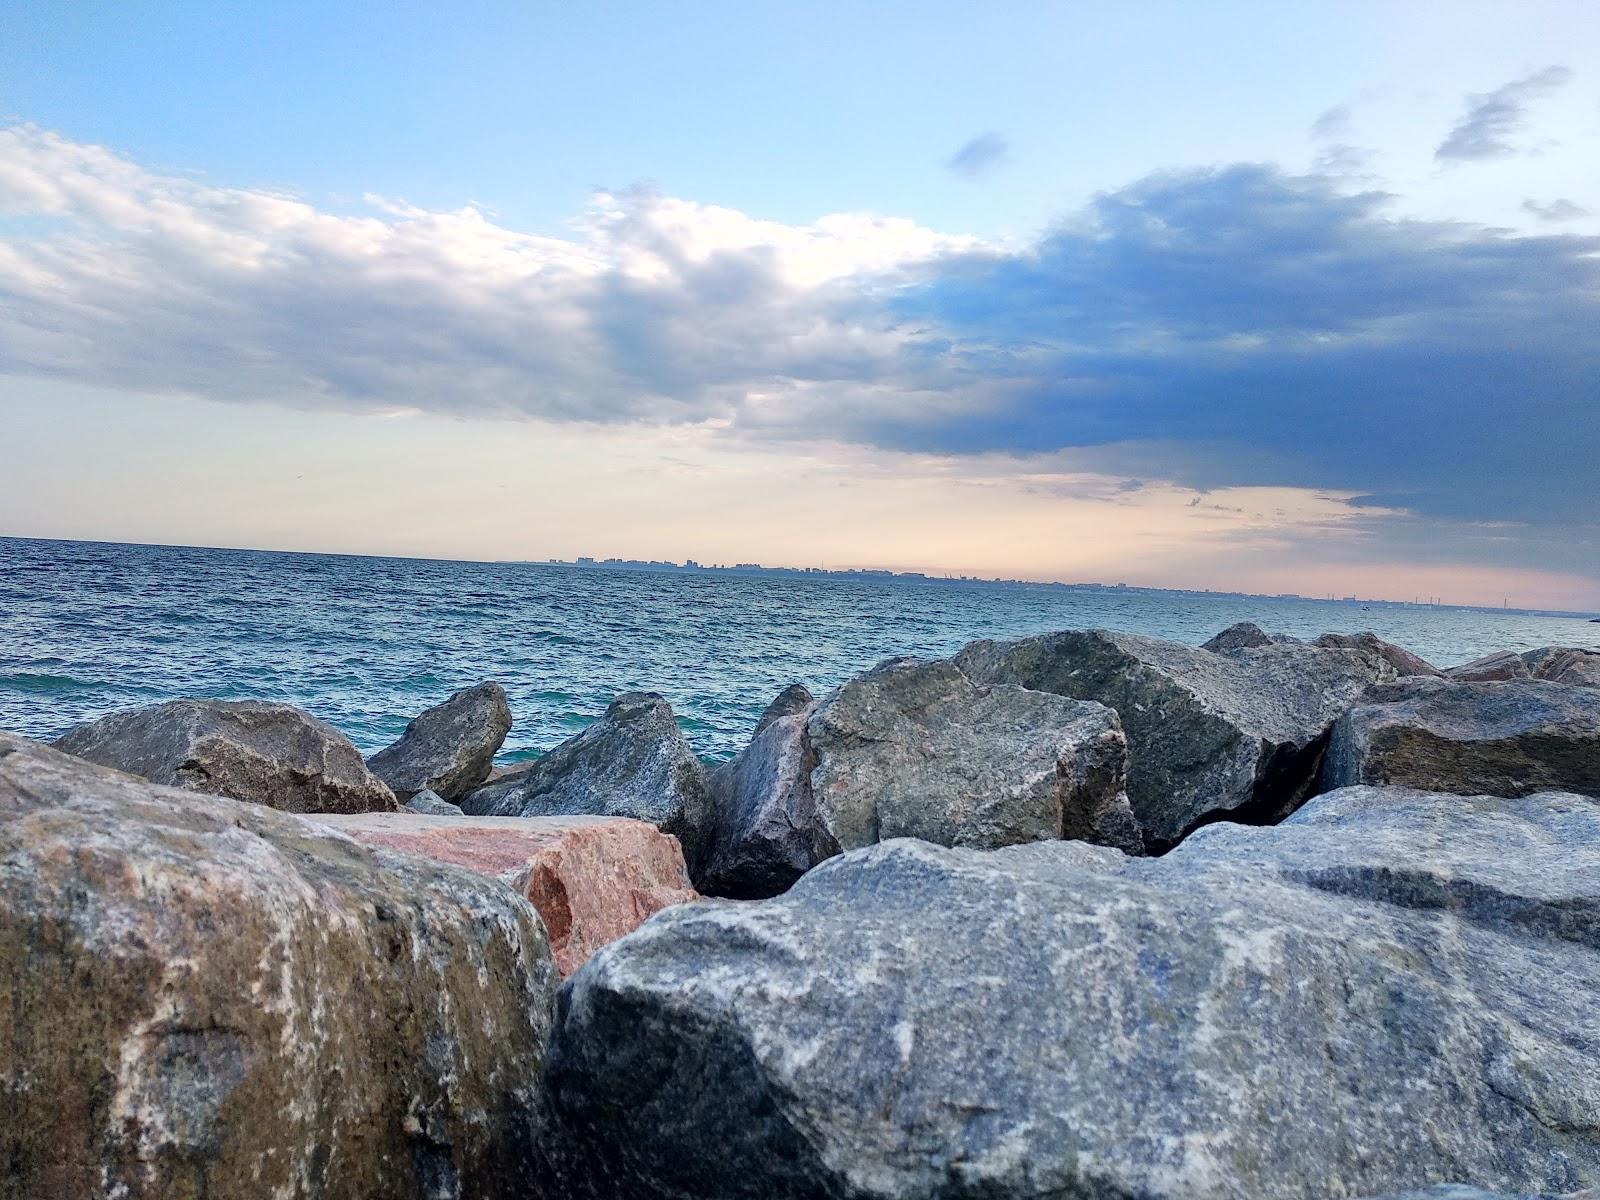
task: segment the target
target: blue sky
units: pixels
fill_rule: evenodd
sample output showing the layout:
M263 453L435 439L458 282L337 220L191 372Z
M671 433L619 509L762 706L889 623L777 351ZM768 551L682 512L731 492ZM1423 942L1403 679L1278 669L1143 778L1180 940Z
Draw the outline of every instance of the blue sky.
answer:
M511 557L587 552L841 562L1317 592L1346 587L1600 606L1600 271L1600 12L1593 4L1359 4L387 5L13 4L0 15L0 379L0 400L31 466L0 485L0 531ZM294 459L314 438L342 444L314 495L243 485L245 456L270 479L303 480ZM367 446L426 465L427 517L411 512ZM610 505L617 462L659 524Z

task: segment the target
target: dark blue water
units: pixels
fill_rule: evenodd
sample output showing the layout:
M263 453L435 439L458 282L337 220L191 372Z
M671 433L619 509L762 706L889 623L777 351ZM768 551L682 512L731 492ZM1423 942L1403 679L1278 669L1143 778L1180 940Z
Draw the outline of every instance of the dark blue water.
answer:
M724 757L743 744L757 715L777 690L798 679L819 692L891 654L945 655L972 639L1075 627L1110 627L1198 643L1237 619L1299 635L1370 629L1446 666L1498 649L1558 644L1600 647L1600 626L1571 618L1298 600L1029 588L659 574L557 567L0 539L0 728L44 739L107 711L184 696L281 699L302 706L345 731L365 753L390 743L411 716L462 686L490 677L507 687L516 719L502 762L544 751L592 721L618 691L659 690L673 703L691 743L707 757Z

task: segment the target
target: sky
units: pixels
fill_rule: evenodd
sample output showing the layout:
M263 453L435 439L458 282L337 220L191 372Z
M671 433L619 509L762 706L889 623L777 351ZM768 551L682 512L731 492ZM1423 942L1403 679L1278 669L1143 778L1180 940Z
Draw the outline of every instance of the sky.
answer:
M12 0L0 10L0 534L499 559L594 555L839 566L1600 610L1600 6L1583 3L1341 3L407 4L66 4Z

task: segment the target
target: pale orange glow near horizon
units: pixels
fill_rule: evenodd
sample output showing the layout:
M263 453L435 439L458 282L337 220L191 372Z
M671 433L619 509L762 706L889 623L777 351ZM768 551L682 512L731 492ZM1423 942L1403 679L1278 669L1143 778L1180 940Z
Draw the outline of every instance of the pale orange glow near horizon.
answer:
M1002 456L942 457L739 440L706 427L601 427L401 415L386 418L163 398L126 399L90 389L35 385L34 395L47 395L52 421L16 425L14 469L0 482L0 534L482 560L607 557L876 568L1040 580L1407 600L1437 596L1445 603L1586 610L1600 607L1597 581L1556 571L1447 562L1401 562L1369 543L1397 513L1352 507L1346 494L1287 488L1195 489L1065 470L1056 462ZM128 455L136 443L160 449Z

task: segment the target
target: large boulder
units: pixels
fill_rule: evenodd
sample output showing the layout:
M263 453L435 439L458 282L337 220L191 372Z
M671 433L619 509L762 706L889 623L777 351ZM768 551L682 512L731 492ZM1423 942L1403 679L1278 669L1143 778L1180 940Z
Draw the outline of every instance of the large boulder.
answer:
M526 1198L538 1156L537 1109L556 978L537 913L511 890L467 872L362 847L331 830L257 806L165 788L0 733L0 1095L7 1117L0 1125L1 1195L59 1200L252 1200L267 1197Z
M1468 683L1434 679L1412 679L1376 686L1336 723L1322 767L1320 786L1326 790L1361 783L1424 787L1435 791L1519 796L1546 790L1562 790L1600 796L1600 694L1591 688L1533 680Z
M54 743L55 748L103 766L114 768L162 785L236 799L295 813L394 811L398 806L391 789L368 769L354 745L336 729L296 707L278 702L185 699L117 713L74 727Z
M894 658L840 687L808 715L804 734L814 759L809 782L817 817L832 843L847 851L897 837L916 837L941 845L988 849L1042 839L1077 838L1136 850L1142 844L1125 794L1127 743L1114 712L1104 707L1005 683L977 684L952 662Z
M809 1196L840 1200L971 1200L976 1197L1140 1197L1144 1200L1302 1200L1380 1194L1456 1178L1507 1191L1570 1191L1600 1182L1600 804L1571 794L1496 800L1358 787L1319 797L1277 828L1211 824L1163 858L1134 858L1079 842L1045 842L982 853L899 840L830 860L774 901L675 908L595 956L563 989L547 1078L562 1161L582 1168L564 1181L573 1196L668 1200Z
M672 905L696 900L678 841L644 822L620 818L573 817L517 818L375 813L316 817L361 843L452 864L501 880L530 901L542 917L560 976L570 975L600 947L632 931L653 914Z
M1352 634L1332 633L1322 634L1311 643L1317 646L1360 650L1374 655L1391 665L1398 676L1441 676L1442 672L1419 656L1370 632Z
M708 782L717 819L700 885L709 894L747 899L778 895L814 865L839 852L839 846L818 818L809 780L816 758L805 735L807 721L815 705L808 690L792 684L762 714L750 743L730 760L708 771Z
M465 794L459 803L469 815L516 816L594 815L627 817L648 822L679 839L692 874L697 874L709 847L714 814L703 768L680 731L670 704L658 694L637 692L617 696L600 720L524 768Z
M1309 795L1332 722L1374 682L1394 678L1394 668L1367 650L1280 643L1222 653L1127 633L1096 630L1054 633L1008 642L980 641L967 646L954 661L980 684L1011 684L1104 704L1117 711L1129 745L1127 794L1149 850L1164 851L1199 826L1220 818L1255 823L1281 820Z
M444 800L453 800L487 779L495 756L512 725L512 717L505 691L498 683L486 682L455 692L447 700L414 718L397 741L367 760L368 767L389 785L401 802L424 790L431 790Z

